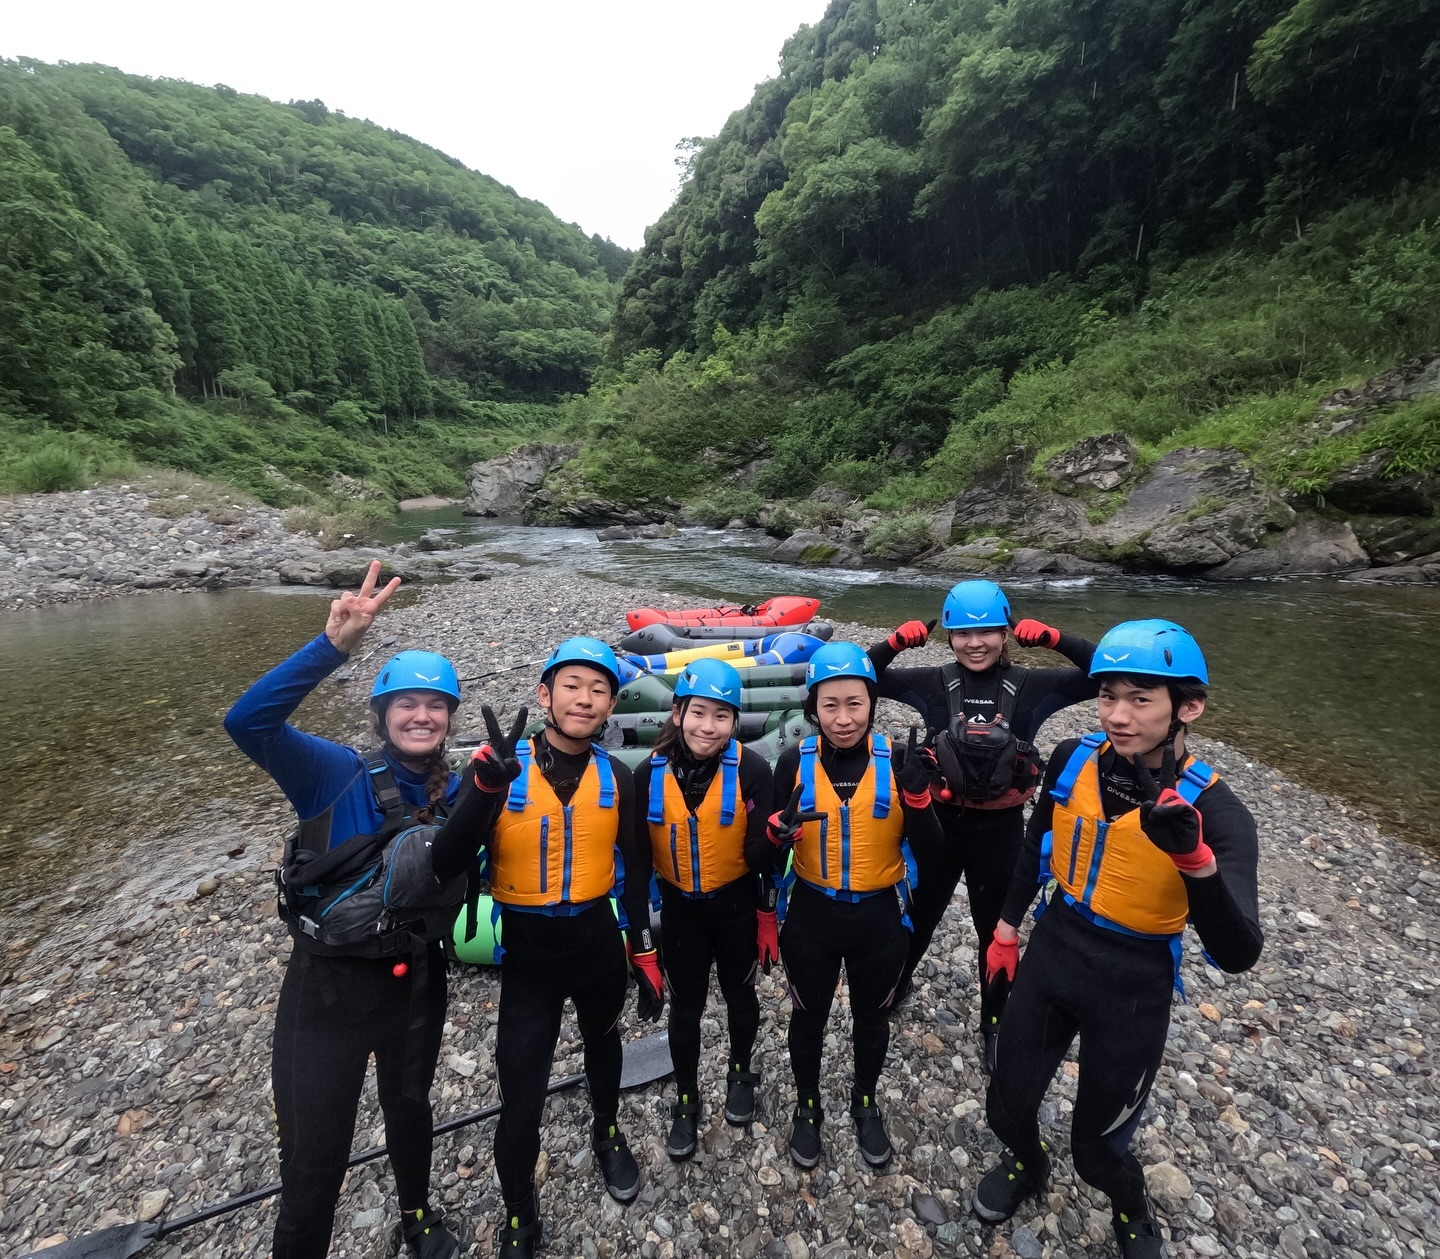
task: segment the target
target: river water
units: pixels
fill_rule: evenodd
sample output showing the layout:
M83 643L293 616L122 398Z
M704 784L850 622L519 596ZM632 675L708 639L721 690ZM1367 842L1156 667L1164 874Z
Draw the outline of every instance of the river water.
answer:
M92 904L97 890L116 889L157 899L193 887L193 877L245 843L245 820L263 780L232 748L219 725L227 706L250 681L316 632L328 594L245 591L216 594L158 594L0 615L0 731L5 809L0 819L0 913L16 942L34 908ZM1119 619L1164 615L1189 626L1205 648L1214 682L1203 729L1301 780L1374 814L1395 834L1440 844L1440 651L1440 589L1317 581L1227 585L1127 578L1110 580L1006 581L1017 616L1033 616L1093 639ZM937 614L949 577L917 571L801 570L766 560L766 540L752 532L685 531L672 540L601 543L591 531L520 527L465 518L446 509L405 514L388 540L399 541L435 527L455 529L461 542L485 544L497 558L674 591L702 603L798 592L822 598L822 615L880 626ZM342 735L355 714L327 707L321 698L302 710L300 724L321 734ZM164 871L133 868L137 839L160 836L176 858ZM261 865L264 855L251 852L230 860Z

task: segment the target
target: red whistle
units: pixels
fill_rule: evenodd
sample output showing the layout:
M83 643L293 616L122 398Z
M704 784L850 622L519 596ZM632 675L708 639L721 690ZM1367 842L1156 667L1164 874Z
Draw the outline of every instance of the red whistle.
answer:
M392 974L397 978L403 978L408 972L408 964L402 961L396 963L392 968Z

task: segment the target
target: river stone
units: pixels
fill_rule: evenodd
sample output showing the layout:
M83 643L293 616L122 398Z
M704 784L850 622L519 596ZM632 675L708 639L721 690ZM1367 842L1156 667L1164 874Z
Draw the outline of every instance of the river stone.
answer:
M638 535L631 527L623 525L614 525L597 532L596 536L599 541L633 540Z
M139 1221L148 1221L156 1219L161 1213L169 1201L170 1193L169 1189L164 1187L143 1193L137 1203L136 1216Z
M1056 480L1107 491L1118 488L1133 466L1137 452L1129 437L1120 432L1088 437L1047 461L1044 466L1049 475Z
M1370 562L1348 522L1305 520L1279 536L1273 545L1264 545L1243 553L1207 571L1204 577L1219 579L1307 575L1367 569Z
M771 554L771 558L776 561L819 567L837 567L854 568L863 565L861 556L832 536L813 531L798 531L779 544Z
M1147 1191L1152 1195L1168 1204L1179 1206L1188 1202L1193 1193L1193 1186L1188 1176L1171 1162L1165 1161L1144 1167Z
M530 443L504 456L472 464L467 473L468 495L462 512L472 516L518 516L549 473L578 454L578 446Z

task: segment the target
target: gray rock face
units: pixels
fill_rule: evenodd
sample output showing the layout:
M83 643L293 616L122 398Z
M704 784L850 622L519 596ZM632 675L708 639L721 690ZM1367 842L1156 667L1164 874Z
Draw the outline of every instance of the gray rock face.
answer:
M1428 555L1440 548L1440 518L1372 517L1357 517L1350 521L1358 540L1374 563L1387 565L1412 563L1416 557Z
M1369 569L1351 579L1358 580L1406 583L1440 583L1440 550L1430 555L1417 557L1405 564Z
M527 522L542 521L567 525L606 526L616 524L636 526L658 524L667 521L674 510L678 510L679 504L656 504L640 501L628 503L588 496L570 497L564 494L552 496L543 487L527 500L523 514Z
M1326 573L1367 569L1370 561L1348 522L1303 521L1285 533L1275 545L1261 547L1245 552L1207 572L1206 578L1232 579Z
M1183 570L1212 567L1255 547L1266 533L1289 526L1296 513L1257 479L1238 451L1231 449L1180 448L1165 455L1134 488L1122 510L1092 533L1095 538L1114 547L1137 542L1148 559L1164 567Z
M861 566L862 560L860 555L835 537L814 531L803 530L796 532L779 544L771 554L771 558L777 561L813 566L853 568Z
M473 464L468 471L469 493L462 511L468 516L512 516L521 514L527 502L539 488L549 472L575 456L579 446L532 443L498 458Z
M1048 460L1045 465L1047 472L1056 480L1103 490L1113 490L1122 483L1133 466L1136 455L1135 447L1126 434L1112 433L1089 437Z
M1063 547L1085 537L1089 526L1084 508L1079 502L1051 492L1039 491L1008 474L985 479L956 497L950 535L989 529L1002 531L1044 547Z
M1394 456L1389 449L1379 449L1369 453L1353 464L1333 474L1329 488L1325 492L1326 501L1341 510L1374 514L1430 515L1434 512L1440 491L1435 479L1418 473L1389 477L1385 471Z

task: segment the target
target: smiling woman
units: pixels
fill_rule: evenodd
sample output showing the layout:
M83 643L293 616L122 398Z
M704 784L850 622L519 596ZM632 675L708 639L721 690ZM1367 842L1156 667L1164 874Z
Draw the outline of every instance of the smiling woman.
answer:
M450 1259L457 1246L428 1203L433 1128L429 1092L436 1068L448 997L441 937L449 934L466 880L436 881L425 848L420 883L434 883L435 906L413 917L388 903L385 918L342 940L331 914L346 898L355 906L378 876L379 865L420 822L443 816L457 796L458 780L444 759L444 742L461 697L456 672L448 659L427 651L402 651L380 670L369 699L382 749L372 757L293 728L287 720L304 697L357 650L371 624L400 583L398 578L376 591L380 563L374 562L358 592L346 592L332 602L324 632L254 684L226 715L225 728L240 749L275 780L301 820L282 867L282 912L296 945L288 960L276 1013L272 1073L283 1186L272 1251L276 1259L321 1259L327 1252L369 1057L376 1058L378 1089L409 1251L422 1259ZM388 869L393 876L402 866L392 855Z

